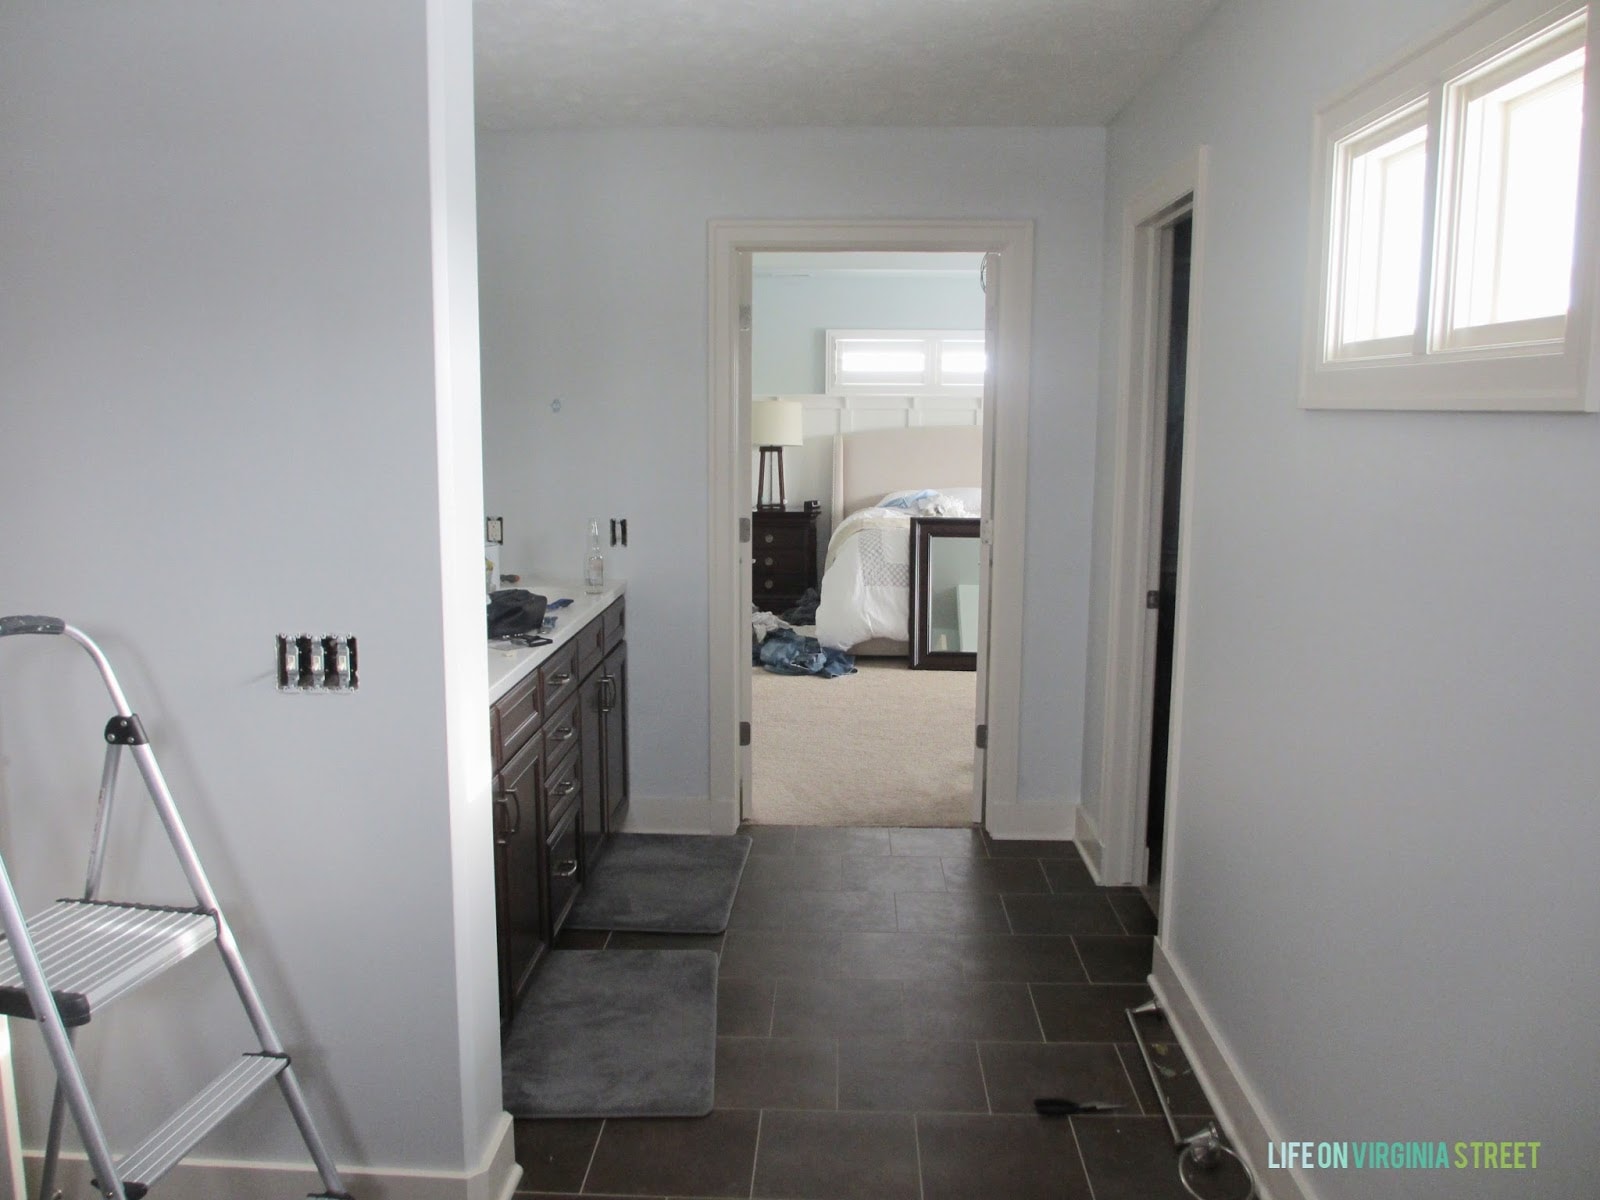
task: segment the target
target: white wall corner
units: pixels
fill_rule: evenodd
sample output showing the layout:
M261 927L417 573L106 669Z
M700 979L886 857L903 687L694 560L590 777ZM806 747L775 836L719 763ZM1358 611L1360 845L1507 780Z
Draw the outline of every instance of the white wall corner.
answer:
M342 1179L350 1192L364 1200L511 1200L523 1172L514 1155L513 1121L509 1114L501 1112L483 1158L475 1167L460 1171L434 1171L411 1169L341 1168ZM180 1163L160 1184L161 1200L214 1200L225 1195L230 1200L269 1200L321 1191L322 1185L314 1169L306 1165L190 1158ZM80 1151L64 1154L59 1178L65 1195L92 1195L89 1166ZM41 1153L29 1150L25 1157L32 1193L36 1190Z
M995 840L1021 840L1026 839L1071 841L1074 836L1079 804L1064 800L1052 803L1029 803L1001 801L991 798L987 804L986 829Z
M649 797L633 796L630 800L623 831L631 833L674 834L730 834L737 828L737 814L724 803L705 797Z
M1267 1143L1285 1140L1238 1061L1237 1056L1217 1032L1215 1024L1198 998L1184 969L1169 957L1159 939L1155 945L1150 984L1167 1020L1176 1033L1231 1145L1249 1164L1256 1176L1258 1195L1264 1200L1323 1200L1300 1169L1266 1171Z

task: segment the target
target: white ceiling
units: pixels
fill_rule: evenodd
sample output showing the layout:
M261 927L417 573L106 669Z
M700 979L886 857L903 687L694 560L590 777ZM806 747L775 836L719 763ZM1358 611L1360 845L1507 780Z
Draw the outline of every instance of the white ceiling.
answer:
M1160 68L1220 0L475 0L478 121L495 130L565 127L701 126L885 126L1104 125Z

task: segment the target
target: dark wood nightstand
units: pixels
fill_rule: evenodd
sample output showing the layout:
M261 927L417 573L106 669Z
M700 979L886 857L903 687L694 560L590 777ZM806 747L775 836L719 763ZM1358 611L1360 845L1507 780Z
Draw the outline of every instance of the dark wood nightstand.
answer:
M754 603L762 610L780 613L794 606L808 588L817 588L817 533L818 511L755 509L752 515L752 574Z

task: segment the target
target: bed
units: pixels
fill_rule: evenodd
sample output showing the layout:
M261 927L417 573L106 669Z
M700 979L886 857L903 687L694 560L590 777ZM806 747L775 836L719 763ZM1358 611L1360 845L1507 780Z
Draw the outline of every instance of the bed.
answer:
M829 542L817 616L817 639L825 646L846 649L858 656L906 656L909 650L910 588L910 524L912 516L977 516L981 510L983 430L979 426L905 428L844 433L835 437L832 500L833 532ZM895 497L894 507L882 507L885 497Z

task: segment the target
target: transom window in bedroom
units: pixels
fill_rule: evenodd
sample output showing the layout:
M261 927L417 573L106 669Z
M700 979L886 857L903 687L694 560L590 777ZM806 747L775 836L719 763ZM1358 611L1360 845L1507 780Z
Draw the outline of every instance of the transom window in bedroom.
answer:
M1589 331L1568 324L1593 321L1593 246L1583 232L1598 201L1578 186L1597 143L1596 130L1585 127L1588 6L1578 0L1510 0L1318 114L1320 222L1314 229L1319 291L1305 346L1303 402L1307 407L1560 410L1597 407L1583 384Z
M870 394L975 394L981 392L987 361L983 331L907 331L826 330L825 388L829 395Z

